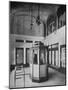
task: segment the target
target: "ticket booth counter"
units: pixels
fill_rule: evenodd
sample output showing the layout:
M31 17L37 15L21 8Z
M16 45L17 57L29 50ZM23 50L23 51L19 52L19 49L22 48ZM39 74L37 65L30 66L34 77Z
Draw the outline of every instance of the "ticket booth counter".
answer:
M47 58L48 56L48 47L43 45L42 43L37 43L39 44L34 44L30 50L31 50L30 57L31 55L30 62L30 74L32 81L41 82L42 81L46 81L48 78L48 62Z

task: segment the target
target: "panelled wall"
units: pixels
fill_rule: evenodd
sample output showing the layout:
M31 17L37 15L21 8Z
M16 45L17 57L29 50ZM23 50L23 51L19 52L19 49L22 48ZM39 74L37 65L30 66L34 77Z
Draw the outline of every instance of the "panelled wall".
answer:
M10 65L13 65L18 63L19 64L20 64L22 63L19 63L18 62L19 58L21 60L19 61L23 63L24 64L29 64L29 62L30 50L29 50L32 46L33 43L38 41L42 41L42 43L44 38L42 37L35 37L31 36L21 35L11 34L10 37L10 41L9 39L10 43L9 48L10 52L9 50L10 54L9 58L10 60Z

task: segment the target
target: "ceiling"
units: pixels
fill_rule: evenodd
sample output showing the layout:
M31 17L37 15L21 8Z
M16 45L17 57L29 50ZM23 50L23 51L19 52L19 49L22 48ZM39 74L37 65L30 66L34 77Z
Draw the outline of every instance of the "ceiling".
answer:
M39 10L41 20L45 21L45 23L49 15L54 14L55 14L59 6L60 5L54 4L44 4L32 3L18 2L10 2L10 14L13 15L26 15L24 16L29 15L29 17L32 13L32 16L37 17L38 15L38 8Z

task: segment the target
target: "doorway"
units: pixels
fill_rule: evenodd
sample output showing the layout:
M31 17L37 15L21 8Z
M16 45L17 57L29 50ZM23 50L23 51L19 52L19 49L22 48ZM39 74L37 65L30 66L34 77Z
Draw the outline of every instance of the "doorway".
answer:
M22 48L16 48L16 65L19 65L24 64L24 49Z
M16 62L15 75L15 85L16 89L18 87L24 87L24 67L23 69L24 61L24 48L16 48Z

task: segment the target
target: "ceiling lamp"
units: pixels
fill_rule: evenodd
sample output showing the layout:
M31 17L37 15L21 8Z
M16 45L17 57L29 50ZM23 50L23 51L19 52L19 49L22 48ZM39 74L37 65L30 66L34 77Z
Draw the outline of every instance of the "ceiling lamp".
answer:
M38 15L36 19L37 26L38 25L42 24L41 23L40 16L40 6L38 4Z
M30 11L31 9L31 24L30 25L32 31L33 22L32 19L33 18L32 15L32 5Z

